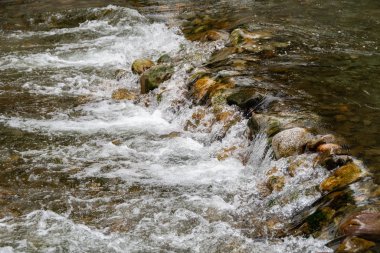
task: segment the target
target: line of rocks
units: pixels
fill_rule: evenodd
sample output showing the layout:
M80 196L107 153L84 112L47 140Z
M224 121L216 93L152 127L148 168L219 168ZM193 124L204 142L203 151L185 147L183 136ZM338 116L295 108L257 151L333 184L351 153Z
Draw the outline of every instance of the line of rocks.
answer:
M249 31L245 29L238 28L233 30L230 34L225 47L215 52L202 68L195 68L188 82L189 94L196 105L203 105L214 114L215 120L224 124L224 134L235 124L241 120L240 114L236 114L231 108L236 108L241 111L243 116L248 118L247 136L251 141L259 133L265 133L273 150L276 159L284 159L305 154L313 155L314 166L321 166L330 171L330 176L323 180L318 187L323 196L311 206L293 217L293 227L289 229L288 234L299 235L313 235L320 238L329 239L335 238L329 245L339 252L361 252L377 247L380 239L380 219L379 200L380 192L378 186L373 184L369 175L359 161L349 155L347 148L340 145L336 137L330 134L317 134L313 127L306 127L316 123L317 119L310 115L298 115L294 112L288 111L282 102L278 102L270 92L257 86L241 86L237 80L248 73L250 64L260 64L260 60L275 56L281 51L291 46L289 42L270 41L274 36L267 31ZM148 59L138 59L132 65L132 72L140 76L141 94L145 94L159 87L161 83L171 78L174 71L174 67L169 56L164 55L155 63ZM194 130L200 125L207 126L204 120L206 116L205 110L198 110L192 116L185 128L188 132ZM284 177L268 173L268 178L266 185L270 192L275 191L281 191L285 182ZM225 39L226 31L212 31L208 32L202 30L203 36L193 36L205 40ZM119 89L113 93L112 97L117 100L122 99L135 99L137 95L125 89ZM223 160L232 155L239 147L234 146L223 149L217 156L218 160ZM292 163L288 169L290 175L294 175L302 162L298 164ZM366 189L364 195L355 189Z

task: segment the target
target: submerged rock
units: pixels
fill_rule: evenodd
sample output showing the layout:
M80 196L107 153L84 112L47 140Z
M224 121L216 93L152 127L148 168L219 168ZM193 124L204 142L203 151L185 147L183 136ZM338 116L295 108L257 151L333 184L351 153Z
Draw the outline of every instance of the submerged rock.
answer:
M272 147L275 154L276 158L286 157L294 155L301 154L304 150L306 145L313 137L306 129L297 127L296 128L288 129L281 132L275 135L272 140Z
M376 243L357 237L347 237L338 247L335 252L338 253L356 253L365 252L376 245Z
M380 212L368 210L361 211L355 212L346 217L339 226L339 232L344 235L349 236L358 236L366 239L373 240L380 240Z
M140 79L141 91L142 94L145 94L154 89L159 87L160 84L167 80L171 78L172 74L174 73L174 69L172 66L168 65L158 65L152 67L148 70L143 73Z
M141 74L150 68L154 66L154 64L151 60L147 59L137 59L132 63L132 67L131 68L133 73L136 74Z
M251 42L255 39L269 39L271 38L271 34L269 32L263 31L250 32L244 29L238 28L234 30L233 30L230 35L230 42L235 46L242 44Z
M122 88L115 90L112 94L112 99L117 100L125 100L123 99L130 100L134 100L136 98L136 94L132 92L131 93L128 89Z
M357 165L353 163L349 163L335 170L331 176L326 179L321 183L320 188L323 191L332 191L336 189L341 188L350 184L354 182L362 176L362 171Z

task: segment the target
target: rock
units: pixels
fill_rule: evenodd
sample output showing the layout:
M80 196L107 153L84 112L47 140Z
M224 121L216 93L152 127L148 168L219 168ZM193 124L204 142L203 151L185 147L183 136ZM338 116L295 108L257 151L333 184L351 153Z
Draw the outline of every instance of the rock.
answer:
M330 143L334 143L336 140L335 136L330 134L326 135L322 135L324 136L319 135L314 138L309 142L307 144L307 149L312 151L316 151L318 147L319 146L323 144Z
M117 100L125 100L123 99L130 100L134 100L136 98L136 94L132 92L131 93L128 89L122 88L115 90L112 94L112 99Z
M216 82L216 81L211 78L207 76L205 76L199 79L195 82L193 90L194 90L193 94L197 100L201 100L207 95L208 91Z
M167 139L165 138L170 139L171 139L175 138L180 137L181 133L179 132L173 131L175 132L167 133L169 134L160 135L160 139L161 138Z
M343 152L343 150L341 146L336 144L330 143L325 143L327 144L322 144L317 147L317 151L321 153L334 154L342 154Z
M273 137L273 136L281 131L281 125L279 121L275 119L269 119L268 123L267 121L266 133L268 137Z
M119 69L115 71L115 77L117 81L118 81L124 77L127 73L127 71L123 69Z
M214 100L214 96L221 95L222 94L224 90L232 88L235 86L233 83L221 83L216 81L210 77L208 76L204 76L196 81L193 87L193 96L196 98L197 102L205 102L208 98L212 98L212 103L217 105L219 100L224 101L224 96L219 96L220 98L221 99L215 98Z
M350 156L344 155L334 155L326 154L322 154L317 157L318 160L317 163L324 167L328 170L333 170L346 164L352 162L352 158Z
M147 70L154 66L154 64L151 60L147 59L136 59L132 64L132 72L135 74L141 74Z
M282 190L285 184L285 177L283 176L270 176L266 184L268 188L271 192L276 191L278 192Z
M226 159L232 155L235 150L237 150L237 147L236 146L232 146L228 148L225 148L220 152L217 154L217 159L220 161L222 161Z
M380 212L376 211L366 210L358 211L351 214L343 220L339 226L339 231L342 235L351 236L356 236L371 240L379 240L380 236Z
M171 57L167 54L162 54L164 55L161 55L157 61L158 64L166 63L170 63L172 61Z
M347 237L338 247L335 252L338 253L357 253L364 252L368 250L376 245L377 244L371 241L368 241L364 239L356 237Z
M229 111L222 111L217 113L216 112L215 117L216 121L220 122L224 122L224 123L231 119L233 115L233 112Z
M208 63L207 66L211 67L216 63L229 59L231 55L235 54L237 51L237 49L233 47L226 47L217 51L212 54Z
M260 31L250 32L244 29L236 28L238 29L233 30L230 35L230 43L235 46L241 45L244 44L251 44L257 40L265 39L269 39L271 38L271 34L265 31Z
M143 94L145 94L154 89L159 87L160 84L167 80L171 78L172 74L174 73L174 69L171 65L159 65L151 67L150 69L144 72L140 78L141 92Z
M262 102L264 98L261 94L257 93L255 89L247 88L241 88L236 90L230 95L226 98L229 105L236 105L243 109L252 108L252 107L256 107Z
M301 154L304 150L306 145L313 137L306 129L297 127L295 128L287 129L275 135L272 139L272 147L274 151L276 158L286 157L294 155Z
M203 38L204 41L216 41L222 39L222 34L215 30L210 30L206 32Z
M335 210L329 207L321 207L323 208L319 208L312 214L305 219L306 224L305 222L304 232L308 233L312 233L322 230L320 229L330 223L336 212Z
M321 183L320 188L323 191L332 191L336 189L341 188L348 185L352 183L358 179L362 176L362 172L360 168L355 164L353 163L349 163L335 170L331 176L326 179Z
M252 140L254 136L258 133L260 129L260 125L259 124L253 115L248 121L247 124L249 131L248 135L250 139L251 140Z

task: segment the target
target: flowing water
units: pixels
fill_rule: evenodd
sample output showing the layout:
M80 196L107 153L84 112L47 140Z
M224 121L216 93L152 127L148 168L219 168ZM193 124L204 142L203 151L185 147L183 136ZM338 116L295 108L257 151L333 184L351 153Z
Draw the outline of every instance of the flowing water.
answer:
M379 3L375 1L341 1L322 5L312 1L269 1L238 1L234 3L213 0L199 7L199 2L183 1L0 1L0 252L330 252L325 240L291 236L277 237L272 230L285 228L292 216L321 196L315 188L328 173L320 167L310 172L311 160L298 175L288 180L283 191L264 197L260 193L260 185L268 170L274 167L285 170L287 161L273 159L264 134L259 134L252 143L245 136L247 120L242 119L226 132L222 124L212 121L191 131L186 127L194 112L204 111L207 119L213 117L208 108L194 105L186 94L190 69L203 65L214 51L225 44L221 41L202 43L188 40L181 30L181 22L190 12L208 13L212 17L229 20L226 26L245 25L274 30L284 39L296 44L295 49L279 59L269 61L255 74L264 83L282 83L284 90L291 89L294 93L293 103L301 111L309 111L321 116L320 127L338 133L377 174L380 140L378 134L380 100L379 95ZM155 91L140 98L137 102L112 100L111 95L116 88L126 87L131 90L139 91L138 77L129 70L134 59L146 57L157 60L164 52L178 60L173 77L163 84L164 92ZM240 151L226 159L217 159L220 152L234 146ZM126 70L124 77L118 80L114 73L120 69ZM234 108L229 108L233 114L241 114Z

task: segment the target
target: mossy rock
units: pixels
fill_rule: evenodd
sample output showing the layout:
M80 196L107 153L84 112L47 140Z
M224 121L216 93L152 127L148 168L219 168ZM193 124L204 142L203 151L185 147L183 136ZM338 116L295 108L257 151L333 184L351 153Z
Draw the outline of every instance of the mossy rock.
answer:
M172 59L168 54L164 54L162 55L161 55L157 61L158 64L166 63L170 63L172 60Z
M136 74L141 74L145 72L147 70L154 66L154 64L151 60L147 59L136 59L132 64L131 68L133 73Z
M174 68L172 66L168 65L157 65L144 72L140 79L141 91L142 94L145 94L154 89L158 88L160 84L167 80L171 78L171 77L174 72Z
M331 176L326 179L321 183L320 188L323 191L332 191L341 188L350 184L354 182L359 179L362 175L362 170L354 163L349 163L335 170Z

